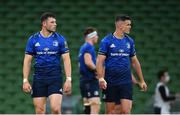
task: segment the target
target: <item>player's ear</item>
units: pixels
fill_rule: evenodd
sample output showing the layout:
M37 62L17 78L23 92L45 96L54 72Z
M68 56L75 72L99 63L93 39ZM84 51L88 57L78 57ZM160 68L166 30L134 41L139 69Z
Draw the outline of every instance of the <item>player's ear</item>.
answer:
M122 26L122 25L119 21L117 24L118 29L119 28L123 27Z
M46 20L42 22L42 26L46 26Z
M117 27L120 28L122 27L123 23L122 21L117 21L119 22L116 22Z
M119 24L120 23L116 22L115 23L116 28L119 28Z

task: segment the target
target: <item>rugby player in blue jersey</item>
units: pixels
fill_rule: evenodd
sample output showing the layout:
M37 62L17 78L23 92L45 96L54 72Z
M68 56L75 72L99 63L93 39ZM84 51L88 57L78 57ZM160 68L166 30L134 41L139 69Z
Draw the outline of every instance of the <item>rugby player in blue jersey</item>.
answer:
M54 114L60 114L61 112L61 108L62 96L63 92L67 93L71 93L71 63L67 43L64 37L56 32L56 27L57 27L55 15L47 12L42 14L41 19L41 24L42 26L41 31L34 34L28 39L26 47L23 68L23 91L26 92L31 92L35 109L35 113L38 114L45 114L46 106L46 99L48 96L50 101L51 113ZM28 79L28 78L30 74L31 64L33 57L35 58L34 69L33 80L32 89ZM66 79L63 87L63 83L62 76L60 58L62 57L64 65Z
M99 112L100 106L99 89L99 84L96 74L96 55L94 47L94 44L96 44L98 40L98 37L96 29L92 27L87 27L84 33L84 35L85 43L82 45L79 51L79 65L81 77L80 78L80 89L83 100L84 106L84 113L87 114L98 114Z
M147 86L144 80L141 68L141 66L136 55L134 41L131 37L126 34L130 34L131 24L131 18L128 16L124 15L120 15L116 17L115 21L115 25L116 29L114 33L111 33L104 37L101 42L97 58L97 65L96 65L98 77L99 78L100 86L100 87L105 90L103 91L104 97L103 96L105 103L106 101L106 113L113 113L112 110L114 110L114 105L121 103L120 110L119 110L121 114L127 114L131 112L132 104L132 84L131 69L131 65L135 70L139 78L139 84L143 91L147 91ZM104 63L105 65L105 73L104 70Z

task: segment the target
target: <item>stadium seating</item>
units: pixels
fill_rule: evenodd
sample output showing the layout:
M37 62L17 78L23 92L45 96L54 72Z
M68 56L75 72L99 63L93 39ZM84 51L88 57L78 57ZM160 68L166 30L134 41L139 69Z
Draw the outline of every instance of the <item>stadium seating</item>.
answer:
M134 88L134 104L133 113L143 113L144 111L142 107L149 98L153 95L155 84L157 80L156 74L158 70L165 66L169 68L170 74L172 77L172 81L170 85L174 92L178 91L180 86L178 82L180 63L179 57L180 55L179 50L180 38L179 40L180 20L180 15L177 14L180 12L180 2L176 0L151 0L147 1L139 0L114 0L110 1L100 0L60 0L29 0L2 0L0 3L0 40L1 44L0 47L0 93L0 113L34 113L31 97L27 94L25 94L21 91L22 79L22 64L24 55L24 51L27 39L31 34L40 30L40 22L39 18L41 13L45 11L52 11L56 13L58 25L58 32L62 33L66 37L70 48L72 61L73 95L79 95L79 74L77 58L80 45L83 44L83 29L88 26L94 26L98 28L100 39L104 37L108 33L114 31L114 18L117 13L129 14L133 18L133 23L131 36L133 36L136 44L137 53L142 66L143 73L149 87L148 93L141 93L138 88ZM30 80L32 80L31 76Z

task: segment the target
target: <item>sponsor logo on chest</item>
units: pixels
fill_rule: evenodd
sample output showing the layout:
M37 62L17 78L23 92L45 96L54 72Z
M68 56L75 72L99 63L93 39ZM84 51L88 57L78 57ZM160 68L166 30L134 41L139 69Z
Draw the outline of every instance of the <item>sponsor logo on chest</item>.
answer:
M57 47L58 45L58 41L56 40L54 41L53 42L53 46Z

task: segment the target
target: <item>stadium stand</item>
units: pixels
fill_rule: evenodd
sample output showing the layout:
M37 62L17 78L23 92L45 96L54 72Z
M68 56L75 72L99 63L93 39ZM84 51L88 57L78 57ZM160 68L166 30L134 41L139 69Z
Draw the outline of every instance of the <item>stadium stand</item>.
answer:
M136 43L137 53L142 66L143 72L149 88L147 93L140 92L138 88L134 87L134 94L133 113L145 113L145 103L153 96L156 79L156 74L159 69L165 66L169 68L170 75L172 76L172 82L170 86L174 92L178 92L180 85L178 82L180 63L179 56L180 58L179 47L180 41L179 36L180 26L180 15L177 14L180 12L180 2L177 0L124 0L61 0L15 0L1 0L0 5L0 54L0 114L7 113L34 113L31 96L28 94L24 94L21 89L22 81L22 64L24 55L24 51L27 39L33 33L40 30L40 25L39 16L45 11L53 11L57 16L58 28L58 32L62 33L67 39L71 52L72 63L73 91L73 95L79 95L79 75L77 58L79 47L83 42L82 33L83 29L88 26L93 26L98 27L100 39L108 33L114 31L114 18L117 13L129 14L133 19L133 26L131 36L133 36Z

